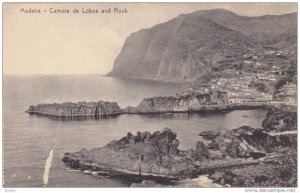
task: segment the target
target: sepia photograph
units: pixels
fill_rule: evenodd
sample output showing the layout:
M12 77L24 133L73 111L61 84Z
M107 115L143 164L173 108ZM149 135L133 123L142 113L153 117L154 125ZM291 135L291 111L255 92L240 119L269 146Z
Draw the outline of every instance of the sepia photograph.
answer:
M294 192L298 186L297 143L297 33L298 22L297 2L218 2L164 3L160 2L96 3L33 3L3 2L2 7L2 69L2 187L8 192L14 192L14 188L182 188L216 189L253 188L259 192L259 188L284 188L285 192Z

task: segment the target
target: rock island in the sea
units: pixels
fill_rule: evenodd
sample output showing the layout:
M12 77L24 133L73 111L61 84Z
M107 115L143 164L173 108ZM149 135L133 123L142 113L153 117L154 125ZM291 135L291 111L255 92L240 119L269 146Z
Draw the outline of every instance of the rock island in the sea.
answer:
M121 110L117 103L113 102L97 101L99 102L82 102L74 103L68 102L57 104L59 103L47 104L41 104L34 106L30 106L26 112L36 114L49 116L62 117L79 117L94 116L109 115L113 115L120 114Z

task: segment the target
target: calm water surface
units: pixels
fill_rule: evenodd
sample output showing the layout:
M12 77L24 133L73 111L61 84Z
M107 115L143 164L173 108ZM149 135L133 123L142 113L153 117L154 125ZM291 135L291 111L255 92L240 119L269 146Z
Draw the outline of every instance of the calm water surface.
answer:
M232 129L244 125L255 127L260 127L266 111L264 110L236 111L228 113L200 114L189 114L183 113L168 115L124 115L96 120L95 119L60 121L44 117L30 116L24 112L29 105L41 103L92 101L104 100L109 101L116 101L122 108L131 105L136 105L145 97L169 95L173 95L184 89L184 85L149 81L117 79L93 75L79 76L52 76L4 76L4 84L3 103L4 107L3 136L4 166L4 186L9 187L42 187L45 163L49 155L49 151L53 148L53 159L50 171L48 187L105 187L126 186L128 183L117 180L104 178L98 178L78 172L69 172L61 160L63 153L77 151L83 148L89 149L102 146L113 140L121 138L129 132L146 131L152 132L168 127L176 132L181 143L179 148L184 149L191 148L199 139L198 134L205 129L220 129L225 128Z

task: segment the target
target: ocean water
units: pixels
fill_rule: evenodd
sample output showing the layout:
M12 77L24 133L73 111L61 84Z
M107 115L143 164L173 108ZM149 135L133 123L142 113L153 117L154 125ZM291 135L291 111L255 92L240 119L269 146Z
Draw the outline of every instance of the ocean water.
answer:
M185 86L180 84L161 83L150 81L126 79L118 79L93 75L73 75L25 76L6 75L3 80L3 147L4 187L117 187L128 186L129 182L125 180L119 180L93 176L76 171L69 171L61 160L65 152L73 152L85 148L90 149L103 146L112 140L118 139L124 136L129 132L146 131L153 132L168 127L177 133L181 149L189 149L200 139L198 135L201 131L209 129L232 129L244 125L255 127L260 127L266 111L262 110L236 111L227 113L189 114L185 113L152 115L123 115L99 119L71 120L60 120L30 115L24 112L32 104L61 102L96 101L100 100L115 101L122 107L130 105L137 105L144 97L172 95L184 90Z

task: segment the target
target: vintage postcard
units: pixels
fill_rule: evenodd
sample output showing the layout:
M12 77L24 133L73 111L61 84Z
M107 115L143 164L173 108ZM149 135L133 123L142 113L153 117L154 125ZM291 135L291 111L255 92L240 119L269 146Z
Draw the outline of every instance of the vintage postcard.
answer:
M295 191L298 183L297 178L297 3L200 3L3 3L3 156L3 188L98 187L212 188L283 188L289 192Z

